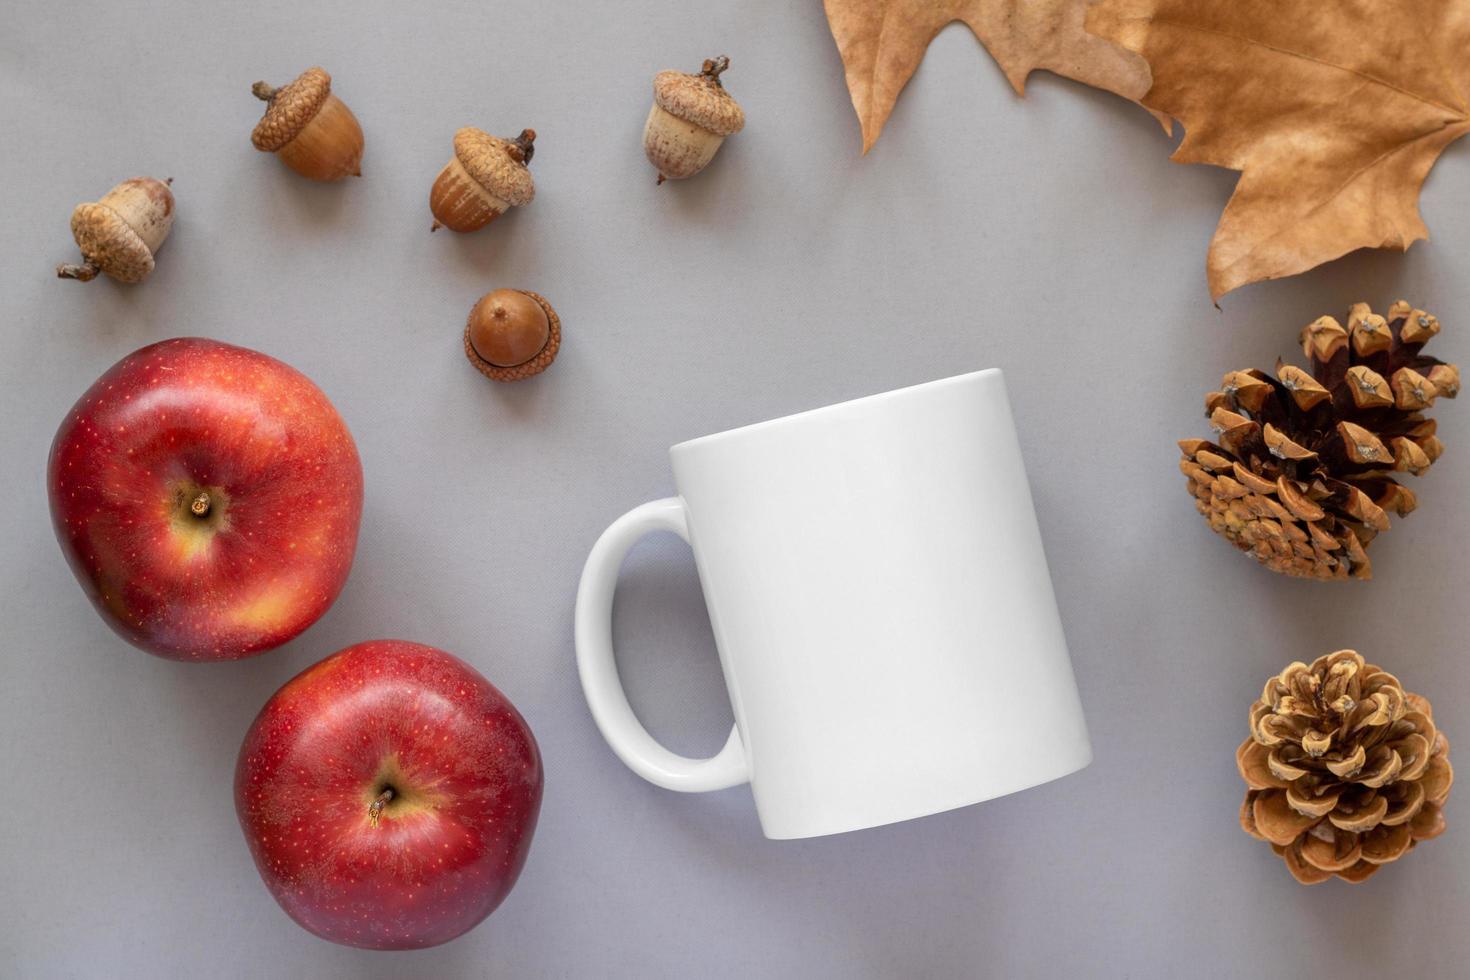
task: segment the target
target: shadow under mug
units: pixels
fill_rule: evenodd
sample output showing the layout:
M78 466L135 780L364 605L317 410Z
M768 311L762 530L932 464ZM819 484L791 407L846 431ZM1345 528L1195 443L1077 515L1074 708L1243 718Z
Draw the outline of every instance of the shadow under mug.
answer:
M772 839L812 837L886 824L973 804L1061 777L1089 764L1091 749L1051 584L1002 374L992 369L880 394L684 442L670 450L678 496L645 504L620 517L599 537L584 567L575 608L575 644L584 693L600 731L619 758L643 778L671 790L695 793L750 782L763 832ZM611 639L612 600L622 559L638 538L656 529L678 533L692 549L737 724L722 751L701 761L673 754L649 736L632 711L618 677Z

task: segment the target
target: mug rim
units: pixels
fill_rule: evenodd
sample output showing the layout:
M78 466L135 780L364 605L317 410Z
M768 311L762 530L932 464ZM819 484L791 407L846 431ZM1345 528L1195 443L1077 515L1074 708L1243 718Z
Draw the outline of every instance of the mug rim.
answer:
M728 438L774 428L784 424L855 406L889 400L926 391L930 389L945 387L991 375L1004 376L1001 368L991 367L897 388L829 404L727 429L682 441L673 445L669 450L671 454Z

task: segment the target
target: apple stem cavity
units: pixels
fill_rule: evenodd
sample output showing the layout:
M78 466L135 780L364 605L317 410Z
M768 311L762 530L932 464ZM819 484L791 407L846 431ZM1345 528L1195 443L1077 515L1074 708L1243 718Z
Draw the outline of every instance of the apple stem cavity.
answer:
M190 505L190 512L196 517L201 519L207 517L210 512L212 503L209 493L201 491L193 500Z
M380 794L369 806L369 814L370 822L374 827L378 826L383 809L393 799L395 794L392 787L387 787Z

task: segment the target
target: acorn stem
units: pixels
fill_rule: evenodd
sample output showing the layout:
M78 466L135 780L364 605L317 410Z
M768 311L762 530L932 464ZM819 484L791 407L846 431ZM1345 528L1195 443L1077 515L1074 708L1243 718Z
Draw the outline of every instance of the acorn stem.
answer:
M95 278L101 269L89 260L79 265L75 264L61 264L57 266L56 274L59 278L76 280L86 282Z
M253 84L251 91L254 96L263 101L270 101L277 94L277 89L273 87L264 81L258 81Z
M394 791L391 787L387 787L380 794L369 806L369 818L373 826L377 826L384 808L394 797Z
M700 75L707 78L717 86L721 85L719 75L729 68L730 60L728 56L722 55L716 58L704 60Z
M513 145L519 153L520 161L525 164L530 162L534 154L534 142L536 138L536 132L532 129L523 129L519 136L511 141Z

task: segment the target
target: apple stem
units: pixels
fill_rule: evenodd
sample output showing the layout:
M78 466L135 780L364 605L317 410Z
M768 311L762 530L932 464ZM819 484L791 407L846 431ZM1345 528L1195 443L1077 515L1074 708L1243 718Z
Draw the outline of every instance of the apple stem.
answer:
M206 492L201 491L190 504L190 510L193 515L199 518L205 517L209 514L211 507L211 500L210 495Z
M384 808L394 797L394 790L390 787L384 789L381 793L369 806L369 815L371 824L376 827L379 823L380 817Z

